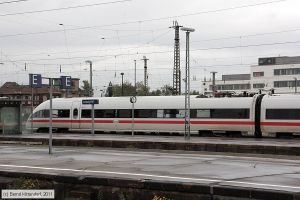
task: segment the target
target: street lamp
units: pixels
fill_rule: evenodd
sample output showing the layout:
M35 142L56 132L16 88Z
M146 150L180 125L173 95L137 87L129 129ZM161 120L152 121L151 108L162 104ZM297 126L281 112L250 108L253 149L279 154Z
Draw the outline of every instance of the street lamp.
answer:
M134 96L138 95L137 94L136 81L136 60L134 60Z
M297 92L297 79L298 78L294 77L295 83L295 95Z
M89 93L89 97L92 97L93 95L92 79L92 61L88 60L84 62L88 63L90 66L90 86Z
M135 111L134 105L136 101L137 90L136 89L136 60L134 60L134 91L133 98L132 96L130 101L132 104L132 136L134 136L135 129L134 118L134 111L135 113L134 109Z
M123 79L124 73L122 73L124 72L120 73L122 77L122 81L121 90L122 96L124 96L124 92L123 83Z
M217 72L213 71L211 72L212 76L212 87L213 97L217 96L216 95L216 89L215 76Z
M186 32L186 60L185 79L185 130L184 135L186 140L189 140L190 138L190 68L189 43L189 36L190 32L194 32L196 30L192 28L190 28L182 27L181 30Z
M103 97L105 97L107 86L103 86L102 88L104 88L100 90L101 92L101 97L105 96Z

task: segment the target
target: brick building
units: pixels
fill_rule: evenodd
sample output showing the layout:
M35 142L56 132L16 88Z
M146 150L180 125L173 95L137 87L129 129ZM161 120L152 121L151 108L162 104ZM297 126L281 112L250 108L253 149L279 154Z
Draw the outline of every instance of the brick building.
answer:
M49 97L49 87L48 85L44 85L43 84L41 88L33 88L33 89L28 85L19 85L18 83L14 82L6 82L5 84L0 87L0 97L6 97L7 99L16 100L21 100L23 103L23 105L27 106L31 105L32 99L32 93L33 95L33 100L34 104L32 105L36 106L50 98ZM60 88L57 83L56 85L56 80L54 80L53 97L53 98L68 97L77 97L82 96L81 94L81 90L79 87L79 80L81 79L72 79L72 89L70 90L60 89Z

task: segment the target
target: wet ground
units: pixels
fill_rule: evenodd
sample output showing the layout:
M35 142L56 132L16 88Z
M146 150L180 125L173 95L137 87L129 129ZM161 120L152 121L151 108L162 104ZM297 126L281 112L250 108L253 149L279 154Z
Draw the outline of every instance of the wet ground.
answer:
M48 155L48 146L36 146L6 145L2 144L0 147L0 171L15 173L26 172L38 174L67 175L82 178L89 176L96 177L128 178L136 180L150 180L167 181L183 183L198 183L217 186L219 185L237 187L268 189L292 192L300 192L300 158L296 156L294 157L279 157L275 156L271 157L257 157L254 155L241 155L225 153L210 153L200 152L170 151L149 150L145 151L135 150L125 150L94 148L68 147L53 147L53 155ZM101 138L106 137L110 139L114 137L119 138L119 136L101 136ZM123 136L124 141L131 138L127 136ZM155 140L159 138L148 137L148 139ZM246 142L256 142L252 138ZM182 138L174 138L171 140L182 140ZM206 142L211 141L211 139L206 139ZM66 137L62 135L54 137ZM170 140L168 137L162 140ZM235 139L230 142L237 142Z

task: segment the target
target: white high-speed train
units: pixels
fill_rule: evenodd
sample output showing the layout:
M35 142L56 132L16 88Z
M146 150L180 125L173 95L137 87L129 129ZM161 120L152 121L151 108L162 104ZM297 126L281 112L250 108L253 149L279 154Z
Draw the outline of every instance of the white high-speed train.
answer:
M300 95L277 96L261 95L256 95L252 97L228 98L198 98L195 96L191 96L190 112L191 120L191 131L201 134L211 134L215 132L236 133L240 133L243 135L258 137L277 136L283 134L300 134ZM114 97L92 98L99 100L99 104L95 104L94 111L94 123L95 131L124 132L131 131L132 123L135 123L135 131L142 132L184 132L184 96L146 96L144 97L137 97L137 102L135 103L134 120L132 120L132 105L130 102L130 97ZM88 131L92 128L91 105L82 104L83 100L92 99L90 98L57 98L53 100L53 128L59 131ZM49 100L44 102L34 109L32 120L33 128L37 131L47 130L49 126ZM29 117L26 126L29 130L31 127L31 117Z

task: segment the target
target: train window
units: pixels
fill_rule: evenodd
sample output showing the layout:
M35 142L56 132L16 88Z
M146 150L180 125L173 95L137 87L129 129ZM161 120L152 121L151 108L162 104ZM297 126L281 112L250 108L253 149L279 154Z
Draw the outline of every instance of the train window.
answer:
M176 118L177 114L179 114L179 110L173 109L168 109L164 110L164 118Z
M58 110L58 118L69 118L70 116L70 110L65 109L63 110Z
M36 111L33 115L33 118L49 118L49 110L41 110L37 112Z
M195 110L197 109L192 109L190 114L191 118L211 118L210 113L210 109L203 109Z
M179 110L177 116L176 114L176 118L184 118L185 116L185 110Z
M39 111L38 111L34 113L33 114L33 118L42 118L42 112L44 111L41 110Z
M135 110L135 114L134 114L136 118L157 118L157 110L151 109L142 109L138 110Z
M91 110L89 109L90 110L86 109L83 109L81 112L81 117L84 118L91 118Z
M53 118L57 118L58 116L58 110L52 110L52 116Z
M249 109L210 109L211 118L226 119L248 119L249 117Z
M300 120L300 109L266 109L266 119L277 119L294 120Z
M120 110L117 110L117 117L120 118L131 118L132 116L132 110L130 109L124 109Z
M78 109L76 107L73 111L73 117L77 117L78 115Z
M95 110L95 118L115 118L115 110Z
M164 110L157 110L157 118L163 118L164 116Z
M42 110L42 117L45 118L49 118L50 116L50 111L48 110Z

